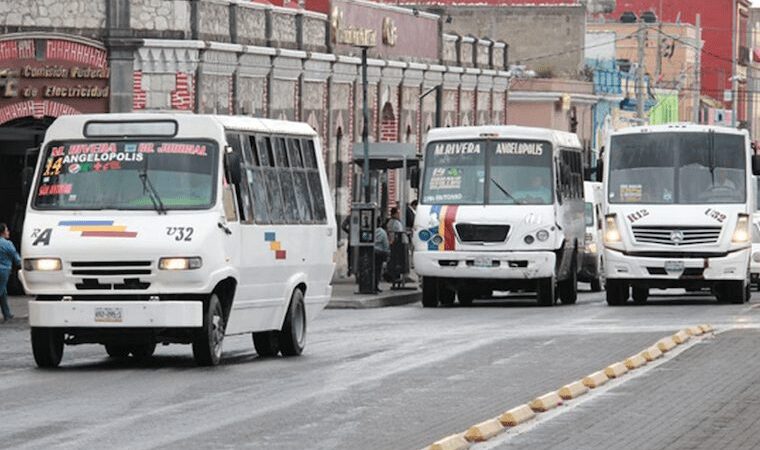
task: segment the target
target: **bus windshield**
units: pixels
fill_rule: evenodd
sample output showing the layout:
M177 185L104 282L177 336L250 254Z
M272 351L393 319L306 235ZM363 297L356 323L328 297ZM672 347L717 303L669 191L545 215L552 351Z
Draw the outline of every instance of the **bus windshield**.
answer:
M88 141L54 142L47 146L33 200L34 207L38 209L55 210L95 210L108 209L133 210L208 209L214 204L215 196L217 145L211 142L194 140L132 140L128 141Z
M746 187L745 183L747 159L744 136L739 135L712 133L648 133L612 136L610 152L608 197L610 203L683 204L745 203L746 198Z
M434 142L428 145L425 158L425 171L423 183L423 203L432 204L450 204L467 205L481 204L504 205L547 205L553 202L552 161L552 145L547 142L518 140L474 140L472 141L454 141Z

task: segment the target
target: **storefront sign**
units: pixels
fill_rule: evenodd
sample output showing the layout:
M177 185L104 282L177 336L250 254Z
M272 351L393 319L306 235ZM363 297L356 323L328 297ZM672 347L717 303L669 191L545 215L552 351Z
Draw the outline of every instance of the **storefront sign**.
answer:
M410 9L361 0L331 0L330 22L332 39L338 53L356 53L351 47L373 47L369 52L370 57L379 58L438 61L439 42L441 38L438 27L438 16L421 12L414 12Z
M106 50L97 44L77 38L69 38L58 36L46 38L35 35L19 35L0 38L0 124L23 117L57 117L61 115L89 112L107 112L110 93L109 80L110 75L108 66Z

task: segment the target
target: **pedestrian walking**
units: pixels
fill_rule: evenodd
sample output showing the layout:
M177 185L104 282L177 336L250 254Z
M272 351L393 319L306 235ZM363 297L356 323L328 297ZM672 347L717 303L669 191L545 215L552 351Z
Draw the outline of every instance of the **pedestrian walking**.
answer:
M8 321L14 317L10 310L7 295L7 287L10 276L14 267L20 267L21 263L21 259L13 243L9 240L10 236L10 231L8 227L5 223L0 223L0 309L2 312L4 321Z
M375 289L376 293L382 292L379 287L379 283L382 275L383 266L390 254L390 246L387 233L382 223L382 219L378 218L378 225L375 230L374 241L375 265Z

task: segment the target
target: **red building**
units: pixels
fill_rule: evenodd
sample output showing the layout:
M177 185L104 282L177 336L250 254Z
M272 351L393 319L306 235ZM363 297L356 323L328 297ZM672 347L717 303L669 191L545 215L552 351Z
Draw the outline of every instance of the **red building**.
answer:
M723 103L726 109L731 109L731 102L724 102L724 91L732 89L732 30L735 24L735 44L734 53L737 59L737 74L740 79L746 80L748 61L747 27L750 3L748 0L618 0L614 12L606 16L610 20L618 20L624 12L632 12L638 16L647 11L654 12L659 20L665 22L683 22L696 24L696 15L700 14L703 49L701 56L701 93ZM747 121L747 89L746 81L740 81L737 93L737 121ZM736 19L732 18L732 11L736 11Z

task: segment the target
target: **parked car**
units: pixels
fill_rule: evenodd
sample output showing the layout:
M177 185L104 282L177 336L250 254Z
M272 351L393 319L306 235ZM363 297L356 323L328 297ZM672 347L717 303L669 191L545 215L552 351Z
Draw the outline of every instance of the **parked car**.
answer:
M603 255L602 248L602 222L601 209L603 192L601 183L584 181L585 219L585 232L583 256L579 274L579 280L585 282L590 282L593 293L601 291L604 287Z

